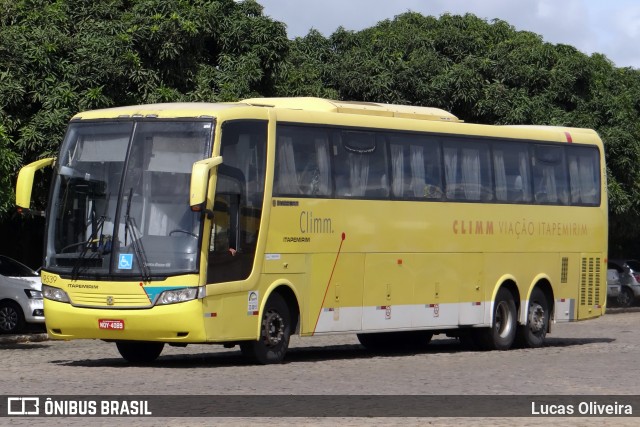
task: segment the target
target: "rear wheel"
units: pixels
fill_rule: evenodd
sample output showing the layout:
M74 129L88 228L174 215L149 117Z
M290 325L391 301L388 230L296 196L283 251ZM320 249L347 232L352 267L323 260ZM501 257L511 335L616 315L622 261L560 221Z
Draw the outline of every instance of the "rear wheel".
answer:
M633 291L629 288L625 286L624 285L621 289L619 294L617 298L618 305L621 307L629 307L633 304L634 300L634 296Z
M266 304L262 318L261 333L259 340L255 341L248 341L240 343L241 352L246 357L253 362L261 364L267 364L280 363L283 361L288 348L291 331L292 327L290 310L284 298L278 293L273 293L269 298Z
M118 350L122 357L129 362L134 363L148 363L157 359L162 351L165 343L157 342L125 341L120 341L115 343Z
M514 299L512 294L507 288L501 288L497 293L493 309L492 326L488 328L481 329L476 332L477 342L482 349L487 350L508 350L512 345L516 336L517 316L517 312Z
M23 312L19 305L12 301L4 301L0 303L0 333L9 334L21 333L25 326L25 321Z
M432 339L433 333L426 331L403 331L399 332L372 333L362 334L357 334L357 338L362 345L369 350L374 351L396 351L419 350L424 349Z
M529 300L527 321L526 325L518 327L517 342L520 346L531 348L541 347L544 343L548 328L550 315L549 304L545 295L539 288L535 288L532 292Z

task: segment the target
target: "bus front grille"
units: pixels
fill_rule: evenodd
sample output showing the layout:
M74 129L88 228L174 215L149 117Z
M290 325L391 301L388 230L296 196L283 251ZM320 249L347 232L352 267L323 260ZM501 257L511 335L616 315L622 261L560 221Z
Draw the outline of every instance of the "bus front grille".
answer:
M94 308L112 308L116 309L129 308L141 308L148 307L152 304L147 295L133 294L126 294L88 293L78 292L70 296L74 306Z

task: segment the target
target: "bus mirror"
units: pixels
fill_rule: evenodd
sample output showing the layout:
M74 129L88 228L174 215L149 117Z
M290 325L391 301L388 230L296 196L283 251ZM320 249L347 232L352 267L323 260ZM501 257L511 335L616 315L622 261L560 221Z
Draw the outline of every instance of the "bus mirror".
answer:
M214 157L193 163L190 187L190 206L193 211L199 211L204 210L204 204L206 200L208 185L209 175L212 169L221 164L223 160L221 156Z
M19 208L26 209L30 208L31 195L32 191L35 172L53 164L55 160L55 157L38 160L22 168L19 173L16 188L16 204Z

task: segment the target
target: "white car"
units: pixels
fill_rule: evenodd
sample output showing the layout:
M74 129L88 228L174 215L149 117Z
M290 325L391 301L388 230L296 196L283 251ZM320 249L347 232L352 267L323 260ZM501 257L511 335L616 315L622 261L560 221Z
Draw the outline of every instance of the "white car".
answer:
M607 270L607 294L608 302L611 303L616 301L621 291L621 284L619 274L616 269L611 268Z
M629 307L635 304L640 298L640 271L634 270L634 267L640 268L639 262L634 260L612 260L610 259L608 263L608 269L617 269L620 279L621 289L617 299L617 304L621 307Z
M13 334L22 332L28 324L44 324L44 315L41 280L38 274L28 267L8 257L0 255L0 334Z

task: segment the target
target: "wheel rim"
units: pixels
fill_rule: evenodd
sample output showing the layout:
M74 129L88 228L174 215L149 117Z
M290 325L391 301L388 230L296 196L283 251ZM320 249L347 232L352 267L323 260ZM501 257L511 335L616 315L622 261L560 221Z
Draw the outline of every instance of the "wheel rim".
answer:
M497 306L495 312L495 329L500 337L504 338L509 336L513 327L512 314L506 301L500 301Z
M269 311L266 315L263 323L265 334L265 343L269 346L275 346L281 343L283 339L285 327L285 323L281 315L277 312L273 311Z
M533 333L538 333L544 330L546 317L544 309L540 304L536 303L531 303L529 310L529 316L528 321L530 329Z
M16 328L18 321L18 313L10 307L2 307L0 310L0 329L6 331L10 331Z

